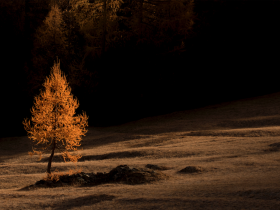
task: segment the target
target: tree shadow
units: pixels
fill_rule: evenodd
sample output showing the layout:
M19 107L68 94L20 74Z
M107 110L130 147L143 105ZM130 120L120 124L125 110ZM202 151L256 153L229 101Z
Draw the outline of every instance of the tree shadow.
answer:
M262 151L266 152L276 152L280 151L280 142L276 142L278 143L274 143L269 145L268 144L269 148Z
M273 116L264 116L251 118L245 119L227 120L221 122L216 125L218 126L225 127L229 127L234 129L239 128L253 128L262 127L275 126L279 126L280 124L280 116L275 115Z
M110 201L116 198L116 197L112 195L101 194L99 195L93 195L81 196L76 198L70 199L65 199L65 200L62 198L60 198L64 200L53 203L52 204L54 210L67 209L78 208L76 207L80 208L84 206L94 205L95 204L105 201ZM44 208L48 208L49 207L49 203L45 203L47 204L42 204ZM35 208L38 207L37 205L33 204L34 209Z
M78 161L79 162L96 160L115 159L121 158L120 159L124 158L128 158L141 157L146 155L146 152L142 151L125 151L123 152L115 152L99 155L86 155L81 157ZM52 162L64 162L63 157L60 155L55 155L52 160ZM45 157L47 158L42 158L40 162L47 162L49 161L49 157Z

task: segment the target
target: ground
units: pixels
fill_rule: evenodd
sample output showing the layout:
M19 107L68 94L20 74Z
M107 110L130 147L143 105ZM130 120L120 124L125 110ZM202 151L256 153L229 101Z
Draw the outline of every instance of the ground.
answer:
M142 184L110 183L101 184L94 186L83 186L77 185L52 188L40 188L28 190L22 190L27 186L34 184L45 176L49 154L43 155L42 161L37 161L37 157L30 157L27 152L31 150L31 142L26 136L5 138L0 138L0 209L125 209L248 209L280 209L280 96L280 92L269 95L213 105L202 108L171 113L155 117L150 117L121 125L108 127L90 127L88 132L82 141L81 159L76 165L86 173L109 172L114 168L120 165L127 165L132 168L145 168L147 164L152 164L166 168L160 172L165 174L170 178ZM52 166L52 171L56 169L61 172L66 172L70 169L75 169L75 165L71 163L64 163L62 158L55 156Z

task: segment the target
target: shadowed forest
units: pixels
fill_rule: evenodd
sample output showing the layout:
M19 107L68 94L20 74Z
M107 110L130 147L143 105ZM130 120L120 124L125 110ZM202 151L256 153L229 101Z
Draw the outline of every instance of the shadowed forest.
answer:
M43 83L58 56L61 62L61 69L66 75L73 94L79 101L80 105L76 112L86 111L89 117L89 126L107 126L119 124L143 118L207 105L276 92L280 90L277 74L279 67L278 56L279 42L279 1L196 1L141 0L137 1L125 0L113 0L109 1L99 0L0 0L1 41L1 65L0 80L2 121L0 137L27 135L22 124L23 119L31 116L30 110L34 102L34 96L39 94Z

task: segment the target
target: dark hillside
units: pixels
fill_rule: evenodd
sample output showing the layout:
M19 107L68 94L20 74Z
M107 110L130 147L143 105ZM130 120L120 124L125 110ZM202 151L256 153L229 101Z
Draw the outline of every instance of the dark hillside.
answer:
M185 40L185 48L167 53L159 53L155 56L154 49L139 50L130 45L109 49L104 56L86 60L86 66L96 75L92 81L94 88L90 89L85 85L72 92L79 99L80 105L77 114L85 110L90 117L89 121L90 125L99 126L105 126L127 122L149 116L157 115L179 110L194 108L216 103L272 93L280 91L278 83L277 70L279 70L278 55L280 33L278 29L280 14L278 10L280 1L202 1L196 0L194 10L197 15L193 31L190 37ZM30 117L30 110L33 104L33 96L30 96L30 79L26 74L30 61L33 37L36 30L40 25L49 11L49 1L43 1L40 7L32 1L11 1L7 2L2 0L1 5L2 39L1 55L2 70L0 74L2 103L1 104L2 116L3 121L0 136L11 135L26 135L22 123L24 117ZM86 76L84 83L90 83Z
M277 59L278 54L275 50L279 47L279 31L276 27L280 19L277 9L280 5L278 1L196 1L196 5L195 10L198 14L199 19L196 28L197 36L192 39L192 47L190 51L194 65L199 73L202 83L212 94L214 91L221 100L228 100L241 97L259 95L279 90L277 79L275 76L275 72L279 66ZM191 53L193 49L194 53Z

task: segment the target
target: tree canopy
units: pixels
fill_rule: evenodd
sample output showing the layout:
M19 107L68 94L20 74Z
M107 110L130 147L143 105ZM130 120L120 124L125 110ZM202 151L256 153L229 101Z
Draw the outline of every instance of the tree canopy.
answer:
M68 151L71 150L77 150L77 147L80 146L81 136L84 136L87 131L86 129L88 117L83 112L83 115L75 116L75 110L79 105L78 101L71 96L71 89L68 85L65 77L60 70L60 63L55 63L52 69L50 77L46 79L43 85L46 91L41 91L40 95L35 97L35 104L31 111L32 115L31 119L34 126L30 126L30 120L25 119L23 123L25 130L29 133L28 137L38 144L35 145L41 144L43 146L38 150L33 148L33 152L28 153L32 156L34 154L39 154L41 160L42 151L47 150L52 150L48 165L47 172L50 173L52 159L56 148L60 150L63 149L62 155L65 161L67 157L70 161L75 162L82 156L78 155L70 155Z

